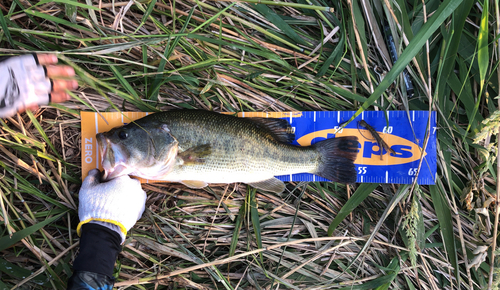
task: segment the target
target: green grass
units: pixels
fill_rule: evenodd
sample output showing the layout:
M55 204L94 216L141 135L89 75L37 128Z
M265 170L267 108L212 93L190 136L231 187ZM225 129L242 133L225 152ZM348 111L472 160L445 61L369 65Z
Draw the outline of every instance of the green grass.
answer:
M288 184L286 194L276 195L250 189L243 184L215 185L205 190L192 190L178 184L144 185L148 193L147 211L130 233L114 271L120 287L150 289L270 289L334 289L495 289L498 285L498 258L491 255L496 249L498 217L497 197L498 115L499 77L499 1L445 0L414 1L390 0L200 2L191 0L121 2L101 1L80 1L61 0L48 2L4 1L0 4L0 55L58 51L61 61L74 66L81 86L69 103L45 106L37 112L19 115L0 121L0 288L64 289L77 251L77 195L80 183L80 111L148 111L190 108L232 112L244 111L337 110L434 110L438 116L438 178L435 186L422 186L365 184L348 186L326 183ZM399 60L392 66L381 32L386 21L396 41ZM407 68L415 84L415 97L408 99L400 73ZM383 69L382 81L374 71L375 66Z

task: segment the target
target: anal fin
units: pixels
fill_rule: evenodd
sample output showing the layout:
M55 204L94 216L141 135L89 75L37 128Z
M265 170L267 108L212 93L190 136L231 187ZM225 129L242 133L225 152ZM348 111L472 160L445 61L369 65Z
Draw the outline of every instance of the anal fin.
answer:
M208 183L204 181L190 180L182 180L181 183L188 187L193 188L197 188L197 189L206 187L207 185L208 187Z
M266 191L277 193L281 193L285 190L285 186L284 182L274 177L271 178L266 180L251 183L247 183L250 185L258 189L260 189Z

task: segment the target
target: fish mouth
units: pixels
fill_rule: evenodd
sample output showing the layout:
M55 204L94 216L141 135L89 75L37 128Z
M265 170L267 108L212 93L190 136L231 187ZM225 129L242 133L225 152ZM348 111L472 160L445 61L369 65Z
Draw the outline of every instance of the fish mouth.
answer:
M122 165L118 165L118 166L108 169L109 170L104 169L104 173L102 179L103 181L107 181L123 175L127 175L129 170L128 169L127 167Z
M119 154L120 149L113 145L108 138L106 138L103 134L99 133L96 137L98 144L100 154L101 162L104 172L102 178L103 181L107 181L123 175L130 174L130 169L125 165L117 159L117 154Z

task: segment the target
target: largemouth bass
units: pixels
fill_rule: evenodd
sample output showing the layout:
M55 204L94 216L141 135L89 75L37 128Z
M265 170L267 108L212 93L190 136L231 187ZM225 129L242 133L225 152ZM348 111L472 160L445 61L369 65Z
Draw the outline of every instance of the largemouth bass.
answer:
M285 184L274 176L300 173L313 173L336 182L351 183L356 181L357 174L353 162L356 158L358 150L358 139L353 136L328 139L307 147L289 145L296 137L287 120L270 118L241 118L207 111L189 110L178 110L152 114L128 124L97 135L104 172L104 181L126 174L148 179L180 182L191 188L203 188L209 183L227 183L242 182L262 190L279 193L284 192Z

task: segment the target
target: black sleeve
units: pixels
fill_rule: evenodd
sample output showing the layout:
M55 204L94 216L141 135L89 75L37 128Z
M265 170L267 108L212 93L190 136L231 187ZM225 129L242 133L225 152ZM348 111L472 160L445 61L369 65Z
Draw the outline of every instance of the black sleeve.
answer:
M68 289L74 290L77 289L112 289L114 282L114 278L112 277L114 265L116 261L117 256L121 249L120 245L121 241L120 235L114 231L106 227L96 224L91 224L87 223L82 226L82 233L80 241L80 250L78 255L74 262L73 267L74 272L68 282Z

